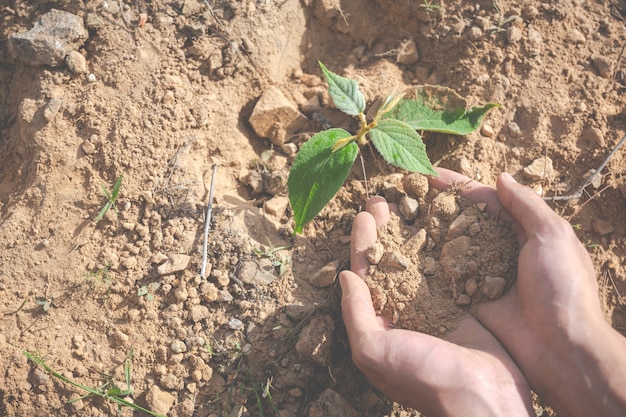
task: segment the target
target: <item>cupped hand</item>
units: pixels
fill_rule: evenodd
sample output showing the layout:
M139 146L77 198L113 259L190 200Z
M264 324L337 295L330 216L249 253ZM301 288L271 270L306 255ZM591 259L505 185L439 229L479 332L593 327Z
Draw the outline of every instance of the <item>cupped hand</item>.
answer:
M377 228L389 220L389 208L385 200L375 196L368 203L366 212L359 213L353 222L351 248L351 270L340 273L340 282L342 289L342 311L352 351L353 361L371 382L392 400L416 409L429 416L533 416L529 387L519 370L498 341L473 318L466 318L457 330L447 336L447 341L421 333L388 327L386 319L376 316L369 290L363 279L368 269L365 250L377 240Z
M431 177L431 184L441 189L462 183L459 193L474 202L488 202L487 210L505 220L511 221L517 236L520 251L516 284L499 300L481 305L478 310L478 319L504 346L522 371L533 389L558 411L564 415L623 415L624 386L617 386L616 381L626 382L623 369L625 354L615 357L614 352L626 352L624 340L605 322L598 295L598 286L591 259L568 222L558 215L532 190L519 184L508 174L501 174L498 178L495 190L452 171L439 169L440 177Z

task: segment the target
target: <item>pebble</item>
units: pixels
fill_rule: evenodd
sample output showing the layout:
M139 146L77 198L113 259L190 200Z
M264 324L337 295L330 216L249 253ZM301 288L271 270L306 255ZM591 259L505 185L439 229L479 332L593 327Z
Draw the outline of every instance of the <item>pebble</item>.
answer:
M600 56L594 57L593 61L594 65L598 70L600 74L603 78L610 78L612 74L612 62L610 58L601 54Z
M471 301L471 297L469 295L465 294L460 294L457 298L455 302L457 305L462 306L466 306L470 305Z
M332 410L332 417L357 417L357 413L347 400L346 401L343 397L329 387L320 394L319 398L308 405L306 417L328 417L331 415L328 410Z
M87 140L85 140L81 145L82 150L88 155L93 155L97 153L97 149L95 145L91 142Z
M288 197L280 195L276 195L264 203L264 209L267 214L280 218L284 215L287 208L289 204L289 200Z
M247 261L243 263L243 267L239 270L238 277L242 282L246 284L250 284L267 285L272 283L275 279L274 274L263 269L253 261Z
M471 40L476 41L480 39L483 35L483 31L479 27L473 26L469 28L468 33L468 38Z
M509 134L514 138L517 138L521 136L521 129L519 125L515 122L510 122L512 123L509 123L507 127L508 127Z
M60 98L51 98L46 105L43 110L43 115L46 121L50 123L58 113L64 101Z
M15 57L28 65L35 66L57 66L61 64L69 53L81 46L88 37L88 33L83 24L82 18L71 13L54 9L41 16L28 32L10 34L8 42L9 49Z
M596 127L591 126L584 129L581 135L582 141L594 148L600 148L605 146L604 136L601 130Z
M68 68L72 73L77 74L81 74L87 72L87 65L86 58L79 52L74 50L69 53L65 59L65 63Z
M174 340L171 344L171 348L172 352L176 354L183 353L187 351L187 347L185 343L181 340Z
M432 211L432 216L440 217L444 219L451 219L457 216L460 212L460 208L457 202L454 194L446 193L439 193L432 201L431 207Z
M467 295L472 296L476 293L478 289L478 285L476 280L472 278L469 279L465 281L465 291Z
M298 146L294 143L283 143L285 144L281 145L281 149L286 155L291 156L295 155L298 151Z
M182 254L177 254L173 253L168 255L168 260L157 268L158 274L162 276L182 271L186 269L190 261L190 256Z
M600 219L596 219L592 221L592 228L594 232L602 236L604 236L613 232L614 231L614 227L608 222Z
M206 306L202 305L195 305L189 310L188 315L188 317L195 323L199 322L208 317L209 317L210 313L208 308Z
M339 261L333 261L326 265L318 271L309 277L309 281L314 287L321 288L326 287L330 285L334 282L337 275L337 270L339 266Z
M585 36L577 29L575 28L571 28L573 29L568 30L566 35L566 39L571 42L575 44L583 44L587 41L586 40Z
M495 133L493 127L490 125L485 123L485 124L482 125L481 130L481 135L482 135L489 138L493 138L495 135Z
M234 298L233 297L228 291L229 290L219 290L218 292L217 301L222 302L229 302L233 301Z
M168 414L174 403L175 399L174 395L167 392L161 390L158 386L152 385L149 389L146 395L145 399L147 408L156 413L164 415Z
M403 196L400 201L399 208L400 212L405 220L410 221L415 219L418 215L419 208L419 204L417 200L413 198L407 196Z
M437 265L437 261L432 257L426 257L424 260L424 264L423 268L422 273L429 276L433 275L436 273Z
M522 38L522 33L520 29L514 26L507 28L505 35L506 34L507 41L510 43L515 43L519 42Z
M230 318L227 324L230 329L235 330L240 330L244 327L244 323L240 320L236 318Z
M419 54L415 43L411 38L400 45L398 54L397 59L397 63L405 65L411 65L417 63L419 59Z
M421 174L414 174L407 175L403 182L403 187L405 191L410 197L417 198L424 197L428 193L429 189L429 185L428 180L426 176Z
M386 267L398 270L405 270L409 268L412 264L410 260L405 256L398 252L393 251L386 254L382 261L383 265Z
M377 242L367 248L366 252L366 256L371 265L375 265L379 264L384 254L384 247L381 243Z
M479 223L474 223L470 225L468 229L468 232L470 236L474 236L481 232L481 227Z
M477 219L476 216L467 215L462 212L450 225L448 229L447 235L447 239L454 239L458 237L463 235L473 223L475 223Z
M535 159L532 163L523 168L523 173L527 178L531 180L536 181L540 180L544 178L551 178L553 174L553 164L552 159L546 156Z
M296 105L290 102L278 88L270 86L262 95L255 106L251 115L249 121L256 133L261 137L268 138L274 144L279 146L285 143L287 137L286 130L297 130L296 124L302 117Z
M491 276L486 276L482 284L481 290L484 295L493 300L500 297L503 293L507 283L504 278Z

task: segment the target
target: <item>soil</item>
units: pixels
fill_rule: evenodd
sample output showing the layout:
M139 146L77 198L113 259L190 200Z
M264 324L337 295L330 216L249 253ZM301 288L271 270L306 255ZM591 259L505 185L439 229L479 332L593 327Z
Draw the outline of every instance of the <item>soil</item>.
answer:
M461 138L440 134L424 134L430 160L491 185L502 170L546 196L574 195L592 169L597 169L626 133L624 1L605 0L433 2L438 8L417 0L289 0L277 1L119 0L45 1L0 0L0 325L0 416L114 416L117 405L97 397L68 402L84 394L29 362L22 352L39 353L54 370L86 386L99 387L111 380L124 386L124 365L132 351L132 402L170 416L416 416L417 412L400 407L377 392L351 363L349 347L341 318L336 271L348 268L351 219L364 207L367 195L362 167L357 162L342 190L300 236L293 236L293 221L286 203L285 179L298 146L320 129L335 125L354 132L357 122L332 108L317 62L358 81L370 105L389 92L425 83L453 88L475 106L494 101L502 106L490 111L481 130ZM399 325L442 336L454 328L455 319L486 298L497 297L515 278L515 247L509 228L452 194L431 192L418 197L418 218L394 217L381 240L387 260L372 268L377 308ZM614 154L597 183L590 184L580 198L550 202L556 211L570 220L594 261L607 320L626 335L626 291L625 148ZM65 62L30 65L10 51L10 35L29 31L41 16L54 8L75 14L88 29ZM249 120L261 96L273 87L281 92L287 107L299 111L298 123L273 131L271 139L260 137ZM362 151L369 192L401 204L404 173L391 168L367 146ZM205 277L200 277L204 222L214 164L218 164ZM110 191L121 174L123 178L116 203L98 223L94 220L106 202L102 187ZM438 199L453 207L452 214L437 214ZM537 399L536 415L555 415ZM401 267L388 264L390 252Z

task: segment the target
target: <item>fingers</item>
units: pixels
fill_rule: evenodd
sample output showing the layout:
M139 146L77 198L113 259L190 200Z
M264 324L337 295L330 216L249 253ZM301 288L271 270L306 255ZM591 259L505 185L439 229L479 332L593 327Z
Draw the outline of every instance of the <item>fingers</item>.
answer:
M430 176L428 178L431 185L441 190L445 190L454 187L459 187L458 194L475 204L480 203L486 203L488 212L506 221L513 221L512 217L504 208L500 202L495 190L491 187L485 185L466 176L453 171L442 168L435 168L440 175L438 177Z
M381 197L372 197L366 204L367 212L358 213L355 218L352 226L351 245L351 270L362 278L366 276L368 271L369 265L366 255L367 248L376 242L377 238L377 228L387 223L390 217L389 208L385 199Z
M342 271L339 275L339 279L342 290L342 315L351 345L356 347L356 342L362 337L375 331L384 330L384 326L382 322L376 315L372 302L370 292L366 284L361 278L351 271Z

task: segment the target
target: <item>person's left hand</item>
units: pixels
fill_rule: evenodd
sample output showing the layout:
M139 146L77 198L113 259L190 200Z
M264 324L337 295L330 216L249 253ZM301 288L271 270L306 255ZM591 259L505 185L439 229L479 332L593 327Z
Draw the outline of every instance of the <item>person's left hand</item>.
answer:
M413 331L391 328L385 319L376 316L369 290L362 278L366 276L369 265L365 255L366 249L377 240L377 227L385 224L389 218L389 206L382 197L374 197L367 203L367 211L358 214L353 222L351 244L351 271L343 271L339 277L342 290L342 312L350 343L354 363L365 375L369 381L392 400L431 416L534 416L529 386L518 368L497 340L473 318L464 319L457 330L449 334L445 340Z

